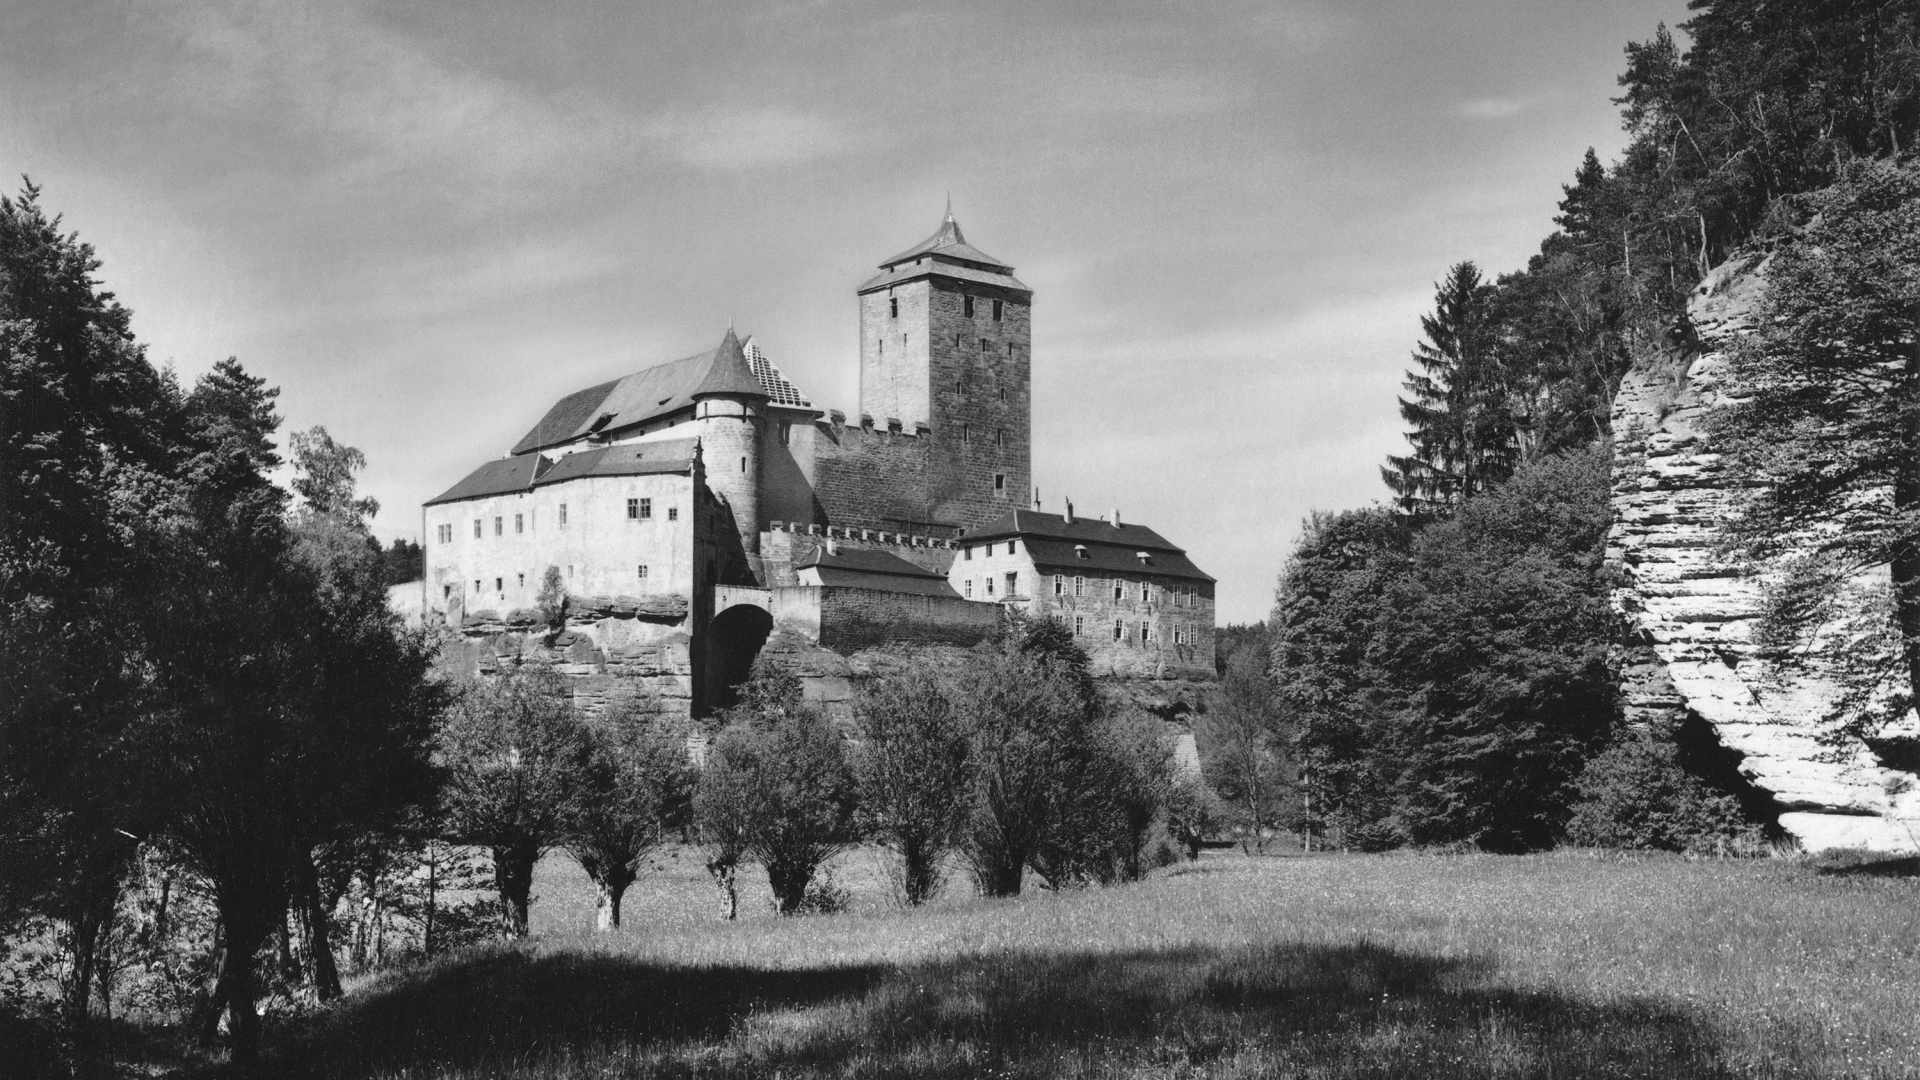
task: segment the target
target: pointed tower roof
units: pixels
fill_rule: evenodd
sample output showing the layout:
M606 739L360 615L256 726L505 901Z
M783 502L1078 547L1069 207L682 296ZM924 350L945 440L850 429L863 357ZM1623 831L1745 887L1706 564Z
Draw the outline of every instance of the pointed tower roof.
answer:
M767 398L768 394L754 374L733 328L729 326L725 336L715 354L703 380L689 395L693 399L709 396L731 395Z
M952 212L950 200L944 219L934 234L920 243L880 263L881 274L869 280L858 291L863 292L930 274L1000 286L1025 292L1031 291L1013 276L1013 267L969 244Z

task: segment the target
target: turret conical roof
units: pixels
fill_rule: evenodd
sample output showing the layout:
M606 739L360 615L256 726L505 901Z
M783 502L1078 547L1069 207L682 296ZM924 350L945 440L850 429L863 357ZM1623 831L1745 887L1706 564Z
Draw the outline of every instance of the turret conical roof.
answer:
M695 399L710 396L739 396L765 398L770 396L753 373L741 343L730 325L713 359L703 380L689 396Z

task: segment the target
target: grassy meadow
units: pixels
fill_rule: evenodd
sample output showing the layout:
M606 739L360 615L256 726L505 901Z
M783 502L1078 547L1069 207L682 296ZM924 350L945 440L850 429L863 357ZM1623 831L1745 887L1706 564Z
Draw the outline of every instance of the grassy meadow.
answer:
M592 895L578 869L558 855L542 863L531 943L483 948L357 981L343 1004L272 1031L269 1075L366 1077L887 1076L1713 1077L1898 1076L1920 1073L1920 881L1827 873L1793 860L1715 861L1585 855L1254 858L1215 852L1131 886L991 901L971 897L961 881L931 907L907 913L892 906L875 854L857 850L833 866L852 902L843 914L775 918L764 894L743 897L741 921L727 925L694 852L669 853L626 900L626 926L616 935L591 934Z

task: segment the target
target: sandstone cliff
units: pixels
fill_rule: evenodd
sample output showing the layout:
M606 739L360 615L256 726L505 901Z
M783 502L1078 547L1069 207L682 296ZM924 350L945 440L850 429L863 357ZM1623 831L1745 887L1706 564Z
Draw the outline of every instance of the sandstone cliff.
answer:
M1688 309L1699 343L1642 355L1624 379L1613 409L1615 456L1610 554L1625 572L1614 601L1635 629L1625 686L1631 720L1676 723L1690 712L1709 723L1727 749L1740 756L1739 770L1781 808L1780 825L1808 849L1865 848L1888 851L1920 851L1920 788L1913 774L1886 767L1869 746L1856 742L1828 746L1820 738L1837 691L1816 653L1809 671L1790 673L1771 668L1757 653L1750 636L1762 599L1762 583L1714 557L1715 527L1733 507L1744 480L1712 447L1701 420L1721 404L1726 344L1748 331L1768 267L1764 258L1748 255L1718 267L1697 288Z

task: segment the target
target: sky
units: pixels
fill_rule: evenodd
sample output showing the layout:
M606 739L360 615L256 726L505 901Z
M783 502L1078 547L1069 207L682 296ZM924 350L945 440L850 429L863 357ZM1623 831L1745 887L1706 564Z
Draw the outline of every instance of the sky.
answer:
M1525 266L1586 148L1609 160L1625 145L1613 97L1625 45L1685 19L1685 0L1330 0L990 3L835 0L753 3L605 0L259 0L8 0L0 44L0 173L43 185L43 202L94 247L150 358L190 381L229 355L278 387L287 431L321 425L369 457L361 487L382 503L376 533L419 540L419 505L513 444L560 395L716 344L731 320L823 408L858 409L856 287L887 257L932 233L949 198L970 242L1008 263L1033 290L1034 477L1044 503L1151 525L1217 578L1221 623L1261 620L1305 516L1383 500L1377 465L1404 445L1395 400L1436 281L1463 258L1493 275Z

